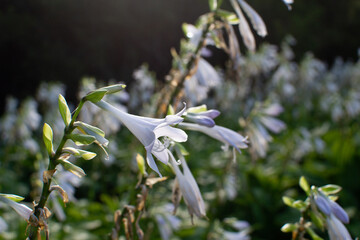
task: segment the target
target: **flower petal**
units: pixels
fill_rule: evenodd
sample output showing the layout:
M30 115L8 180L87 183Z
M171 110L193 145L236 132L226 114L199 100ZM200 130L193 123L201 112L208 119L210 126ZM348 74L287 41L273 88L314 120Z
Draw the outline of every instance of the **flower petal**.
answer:
M152 152L147 152L146 158L147 162L151 169L155 171L157 173L158 173L159 176L162 177L161 173L160 173L158 168L155 162L151 153Z
M164 126L166 127L156 128L154 131L156 138L162 137L164 136L168 137L177 142L183 142L187 141L187 135L183 130L169 126Z

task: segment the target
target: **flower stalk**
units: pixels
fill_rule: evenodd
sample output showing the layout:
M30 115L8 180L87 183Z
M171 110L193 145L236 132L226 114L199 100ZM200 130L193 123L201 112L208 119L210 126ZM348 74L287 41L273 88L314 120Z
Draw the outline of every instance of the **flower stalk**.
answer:
M194 52L191 56L186 65L183 73L178 77L176 73L172 74L172 78L170 82L163 88L160 95L161 97L158 103L156 117L163 117L166 113L169 106L175 99L177 99L180 93L184 86L185 80L190 76L191 76L196 68L197 61L200 54L201 50L204 46L206 41L206 36L210 30L212 25L211 19L214 15L210 12L207 23L203 26L202 34L199 42Z
M64 147L69 135L70 135L75 128L74 124L86 100L82 99L72 115L71 121L69 125L65 127L63 136L59 144L55 153L49 156L49 162L48 171L54 171L59 162L57 161L63 152ZM51 191L50 189L52 181L52 178L49 178L43 185L42 191L39 202L35 207L33 214L37 219L39 219L43 210L45 207ZM40 226L39 224L32 224L29 228L28 235L28 239L32 240L37 238Z

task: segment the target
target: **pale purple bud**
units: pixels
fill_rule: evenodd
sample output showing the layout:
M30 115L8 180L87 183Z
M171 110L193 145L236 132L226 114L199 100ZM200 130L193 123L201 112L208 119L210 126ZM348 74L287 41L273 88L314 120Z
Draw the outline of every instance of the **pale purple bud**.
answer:
M220 115L220 111L219 111L215 109L210 109L212 110L209 110L195 114L197 115L209 117L209 118L214 119Z
M322 212L328 216L331 214L331 208L329 204L329 201L322 196L318 195L317 194L314 198L314 200L317 206L321 211Z
M268 115L272 116L276 116L280 114L282 111L283 113L283 108L280 104L276 103L272 104L265 109L264 110L263 112Z
M185 116L185 119L190 122L196 123L203 126L210 127L210 128L215 126L215 123L213 119L209 117L205 116L201 116L197 114L189 114Z
M329 201L330 205L331 211L339 220L346 224L350 223L349 222L349 217L348 215L342 207L337 203L333 201Z
M331 214L330 217L326 218L328 231L330 240L352 240L352 238L349 233L348 231L341 221L333 214Z

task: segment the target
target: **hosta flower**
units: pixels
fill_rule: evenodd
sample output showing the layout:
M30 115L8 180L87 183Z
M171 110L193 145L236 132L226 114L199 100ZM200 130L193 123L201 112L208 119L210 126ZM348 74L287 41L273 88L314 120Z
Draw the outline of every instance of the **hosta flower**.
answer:
M195 179L192 174L183 156L180 157L183 172L181 171L174 157L168 149L170 157L170 162L175 172L181 193L184 198L185 203L187 204L188 210L192 218L194 213L197 217L205 217L206 215L204 202L201 195L200 191Z
M2 217L0 217L0 233L6 231L8 227L7 223L6 223Z
M352 239L348 231L342 222L333 214L330 215L330 216L326 218L327 223L327 227L329 235L330 240L352 240Z
M31 215L33 210L25 205L20 203L18 203L5 197L1 196L0 197L0 201L1 201L5 203L15 210L18 214L26 220L29 220L30 216Z
M240 149L244 149L248 147L247 142L248 144L247 138L244 137L238 133L230 129L220 126L216 125L213 127L207 127L196 124L188 123L182 123L178 125L186 129L197 131L201 132L208 135L213 138L218 140L224 143L225 145L234 147L237 151L241 152Z
M328 232L329 234L330 240L350 240L352 239L348 231L343 223L349 223L349 218L347 214L343 208L339 204L325 196L317 193L314 197L314 201L316 205L320 210L321 212L325 214L326 218Z
M223 234L224 239L229 240L250 240L250 235L249 237L250 229L250 224L247 222L238 220L230 224L231 226L237 230L238 230L238 232L224 231ZM226 218L225 221L227 220Z
M168 164L169 157L167 149L166 138L170 138L172 140L176 142L185 142L187 139L187 134L183 130L172 127L170 125L178 124L184 120L180 117L185 110L185 108L176 115L169 115L162 119L151 118L147 117L138 116L126 113L116 108L104 101L99 101L101 102L96 103L97 106L111 113L129 129L138 139L144 146L146 150L147 154L146 158L149 166L156 172L161 176L161 175L155 162L152 155L153 155L160 161L165 164ZM165 144L158 139L161 137L165 137Z

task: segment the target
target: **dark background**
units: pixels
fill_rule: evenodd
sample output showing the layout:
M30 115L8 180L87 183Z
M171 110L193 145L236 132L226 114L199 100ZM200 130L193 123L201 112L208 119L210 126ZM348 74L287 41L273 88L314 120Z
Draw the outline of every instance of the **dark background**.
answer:
M207 0L62 0L0 0L0 75L2 86L0 92L1 110L3 110L5 96L12 95L21 98L33 94L40 82L47 81L61 81L67 85L67 97L74 100L79 80L86 75L105 81L113 79L131 84L132 72L144 62L148 62L151 70L156 71L158 79L162 80L171 67L170 47L179 47L179 41L183 34L181 28L183 22L194 23L198 16L208 11ZM260 13L268 27L269 34L263 41L279 45L288 33L295 37L297 43L294 49L298 60L308 51L314 52L315 56L331 64L337 55L347 60L357 61L357 50L360 46L360 0L317 0L307 1L295 0L292 11L288 11L281 0L251 0L247 1ZM222 8L230 8L225 0Z

